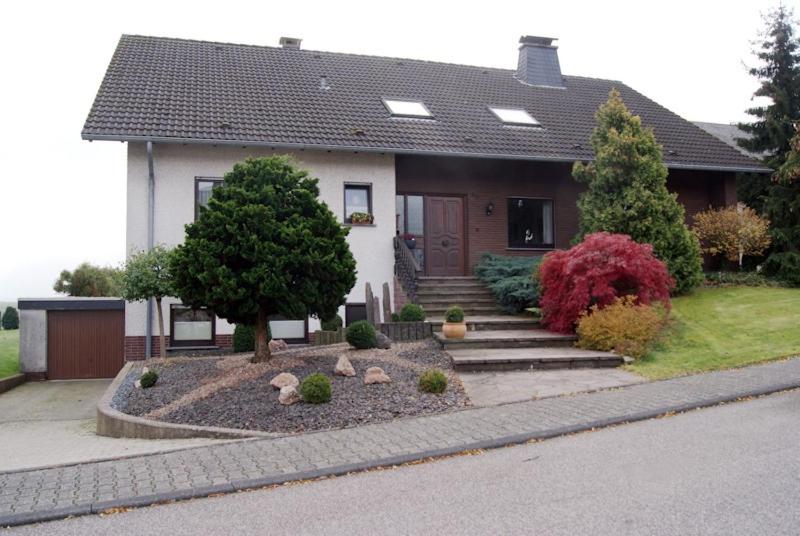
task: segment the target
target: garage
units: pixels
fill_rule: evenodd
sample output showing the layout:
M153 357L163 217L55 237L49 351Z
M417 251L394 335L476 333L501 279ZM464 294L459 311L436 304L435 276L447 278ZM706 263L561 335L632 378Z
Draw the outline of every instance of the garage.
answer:
M29 379L67 380L72 379L113 378L124 365L124 336L125 324L124 301L111 298L55 298L53 299L19 300L20 316L20 367Z

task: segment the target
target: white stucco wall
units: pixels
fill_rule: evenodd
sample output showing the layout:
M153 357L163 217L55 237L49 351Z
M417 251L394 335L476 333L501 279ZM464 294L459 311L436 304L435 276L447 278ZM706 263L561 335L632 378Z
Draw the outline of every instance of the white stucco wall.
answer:
M319 181L320 196L340 220L344 220L344 182L372 183L373 226L352 226L347 240L357 262L358 278L347 302L365 302L365 283L369 281L378 296L382 283L388 282L393 293L393 267L394 261L392 241L395 231L395 168L393 155L318 151L273 151L263 148L219 147L200 145L154 144L155 195L155 242L172 247L184 241L184 225L194 220L195 177L222 177L235 163L249 156L264 156L274 154L290 154ZM127 212L127 251L144 250L147 243L147 190L148 174L145 144L129 143L128 151ZM145 335L146 319L146 304L134 303L126 306L126 336ZM218 334L232 333L234 327L218 318L216 329ZM165 330L169 330L169 304L178 300L164 300ZM311 331L318 328L318 321L311 319L309 325ZM153 333L157 334L157 323L154 315ZM344 317L343 307L340 314Z

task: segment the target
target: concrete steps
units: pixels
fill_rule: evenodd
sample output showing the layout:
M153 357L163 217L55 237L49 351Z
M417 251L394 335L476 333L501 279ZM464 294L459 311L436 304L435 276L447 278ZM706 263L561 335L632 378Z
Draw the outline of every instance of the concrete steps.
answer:
M610 353L585 350L572 347L557 348L549 347L540 348L480 349L468 349L448 350L457 371L491 371L514 370L585 368L615 367L624 364L623 357Z
M495 315L472 315L465 318L468 331L489 331L520 330L535 329L541 327L538 320L529 316ZM434 331L440 331L444 320L443 316L429 316L427 320L432 326Z
M458 349L496 349L519 348L563 347L572 347L576 339L575 335L566 335L555 333L540 329L509 329L507 330L498 330L468 331L463 339L448 339L440 332L434 332L434 336L446 351Z
M537 319L527 316L502 315L499 307L491 291L477 278L470 276L457 277L423 277L418 279L417 301L425 309L428 321L432 324L434 337L451 357L457 371L478 371L607 367L614 367L623 363L623 358L611 353L582 350L574 347L576 336L554 333L541 329ZM446 339L441 332L445 310L454 305L458 305L464 309L467 332L463 339Z
M458 305L462 307L466 316L497 314L501 312L498 307L494 304L463 305L458 303L447 303L447 305L439 304L427 305L421 304L425 311L427 316L443 316L447 309L448 309L453 305Z

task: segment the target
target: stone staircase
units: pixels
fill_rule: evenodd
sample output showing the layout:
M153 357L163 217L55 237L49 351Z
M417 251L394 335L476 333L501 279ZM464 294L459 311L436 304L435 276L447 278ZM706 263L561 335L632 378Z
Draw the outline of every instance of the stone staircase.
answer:
M417 279L417 301L425 310L427 315L432 317L443 316L446 310L453 305L462 306L466 316L499 314L501 311L491 291L479 280L473 276L463 276L461 277L421 277Z
M455 369L461 371L479 371L610 367L618 366L624 363L624 358L612 353L590 351L574 348L575 336L550 332L541 328L537 319L530 316L504 315L492 293L476 277L420 277L418 281L417 301L425 309L428 321L432 324L435 338L452 358ZM458 305L464 309L467 332L463 339L446 339L441 332L444 313L451 305Z

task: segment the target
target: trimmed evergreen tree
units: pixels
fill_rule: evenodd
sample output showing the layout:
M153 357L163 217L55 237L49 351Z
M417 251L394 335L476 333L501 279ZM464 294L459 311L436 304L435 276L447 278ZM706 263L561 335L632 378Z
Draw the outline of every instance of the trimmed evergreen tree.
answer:
M755 117L752 123L740 123L738 127L750 136L739 140L738 144L749 151L765 154L764 163L775 170L782 166L790 149L790 141L794 133L793 122L800 119L800 55L798 51L798 41L794 34L791 10L782 5L765 17L766 26L761 44L754 52L761 64L749 70L750 74L759 80L760 84L754 96L768 98L770 103L748 109L747 113ZM739 199L761 213L767 214L773 222L775 207L768 209L766 199L790 193L781 188L771 189L772 184L769 176L764 174L744 174L739 177L737 191ZM780 252L780 245L775 242L775 250Z
M19 318L18 311L13 306L8 306L2 316L2 320L0 320L0 324L2 324L2 328L6 330L15 330L19 328Z
M678 203L676 195L669 192L666 187L667 169L663 162L661 148L657 143L652 129L643 127L640 118L631 114L624 104L618 91L613 88L607 102L600 107L596 115L598 123L590 139L595 153L595 161L587 164L575 162L572 175L580 182L586 184L587 190L579 197L580 227L578 242L586 235L601 231L629 235L635 242L652 244L656 256L665 262L676 284L675 290L679 293L687 292L701 283L703 278L699 242L686 226L684 208Z
M276 156L246 160L237 164L225 176L223 185L215 189L207 207L202 209L196 222L186 225L186 242L175 250L172 265L177 295L189 306L208 306L219 316L230 321L254 326L256 335L254 362L267 360L270 356L267 337L268 317L277 314L290 318L302 318L309 315L330 319L336 313L355 283L355 261L345 240L348 230L341 225L326 204L319 200L318 181L293 165L288 157Z
M741 199L763 213L771 222L772 247L763 267L767 274L783 279L795 285L800 285L800 183L794 171L797 160L797 150L792 147L792 140L796 133L794 123L800 120L800 41L796 38L792 10L781 5L765 17L766 27L763 40L755 53L761 63L749 72L760 81L760 86L755 93L755 97L767 97L769 104L748 109L747 113L756 119L752 122L738 125L751 136L738 142L748 150L766 153L764 163L778 172L772 177L765 175L755 178L748 176L740 178L739 191Z

